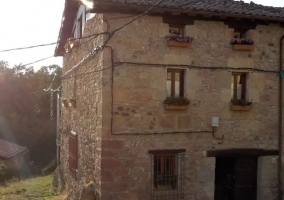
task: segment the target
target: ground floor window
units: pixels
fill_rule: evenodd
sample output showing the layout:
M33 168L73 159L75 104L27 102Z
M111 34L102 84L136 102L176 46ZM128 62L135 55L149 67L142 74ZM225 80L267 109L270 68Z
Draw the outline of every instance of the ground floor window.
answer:
M184 153L183 155L184 149L180 150L155 150L149 151L151 158L152 173L151 177L152 199L161 199L168 198L175 199L183 197L183 191L184 161Z

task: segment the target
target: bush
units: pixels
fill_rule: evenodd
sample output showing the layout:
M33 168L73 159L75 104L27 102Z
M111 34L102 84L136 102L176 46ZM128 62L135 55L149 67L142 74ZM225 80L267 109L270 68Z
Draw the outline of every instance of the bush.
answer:
M57 167L57 163L55 159L51 160L53 161L49 161L51 162L42 169L42 174L45 175L49 174L55 171L56 167Z
M5 165L1 164L0 165L0 182L3 182L12 177L12 169Z

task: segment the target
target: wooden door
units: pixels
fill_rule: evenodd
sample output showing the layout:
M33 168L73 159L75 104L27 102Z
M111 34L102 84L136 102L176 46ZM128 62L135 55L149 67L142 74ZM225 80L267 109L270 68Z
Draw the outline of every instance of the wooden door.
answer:
M235 163L235 191L234 189L235 196L234 200L256 200L257 192L257 157L239 157L241 158L236 158Z

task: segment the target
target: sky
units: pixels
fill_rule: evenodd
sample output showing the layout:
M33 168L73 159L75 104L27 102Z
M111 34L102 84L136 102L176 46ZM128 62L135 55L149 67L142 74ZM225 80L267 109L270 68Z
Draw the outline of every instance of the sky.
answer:
M0 37L0 51L2 50L21 47L57 42L64 6L64 0L0 0L0 6L1 10L0 15L1 20ZM54 55L55 45L44 47L40 47L27 50L22 50L7 52L0 52L0 60L4 60L8 62L11 68L12 66L20 64L26 64L44 58L49 57ZM56 57L58 58L53 58L31 65L37 69L41 66L45 66L55 64L62 66L62 57Z
M64 6L64 0L0 0L0 6L1 10L0 15L1 20L0 43L0 51L2 50L21 47L57 42ZM15 65L30 63L54 55L55 45L50 45L52 46L41 47L25 50L23 50L0 53L0 59L8 62L11 67ZM55 58L51 58L41 62L32 65L36 70L42 66L45 66L55 64L62 66L62 57L57 57ZM280 7L284 7L284 0L254 0L253 3L271 6ZM249 4L250 0L243 0Z

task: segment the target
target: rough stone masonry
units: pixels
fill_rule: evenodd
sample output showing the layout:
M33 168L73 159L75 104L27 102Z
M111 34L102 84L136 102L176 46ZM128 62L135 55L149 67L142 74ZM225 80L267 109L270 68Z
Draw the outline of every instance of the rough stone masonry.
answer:
M214 149L250 148L266 149L278 149L278 76L274 73L247 71L245 68L252 68L278 71L279 49L278 43L284 29L277 25L258 25L255 30L249 30L250 36L255 42L254 51L234 51L229 41L233 38L233 30L221 22L195 20L194 25L186 25L186 34L195 38L189 48L168 47L165 37L169 32L169 25L164 23L162 17L144 16L114 34L107 44L113 51L113 62L119 64L112 66L111 49L106 47L74 71L74 76L63 80L63 97L76 97L76 107L62 108L61 162L66 188L71 194L70 199L77 199L84 186L94 181L93 189L97 200L143 200L150 199L152 194L152 168L149 150L185 149L184 200L214 200L215 157L207 157L205 152ZM186 67L185 95L191 102L188 110L165 110L163 101L166 97L167 65L190 65L208 67L229 67L229 70L213 70ZM277 199L277 159L271 155L258 158L257 196L263 200ZM234 71L248 72L248 96L254 107L247 112L230 111L231 89L231 76ZM121 18L127 15L111 13L106 14L98 14L87 22L84 36L92 33L106 31L108 26L113 31L133 18ZM76 64L96 46L103 44L109 35L100 35L91 43L84 44L64 57L63 73ZM79 148L77 180L68 173L68 129L78 133ZM211 134L201 131L212 131L211 120L213 116L218 116L220 122L215 137L226 137L221 145ZM147 134L155 132L181 132L200 131L202 133L157 134ZM95 70L99 72L77 76ZM231 68L244 68L237 71ZM142 133L137 136L132 133Z

